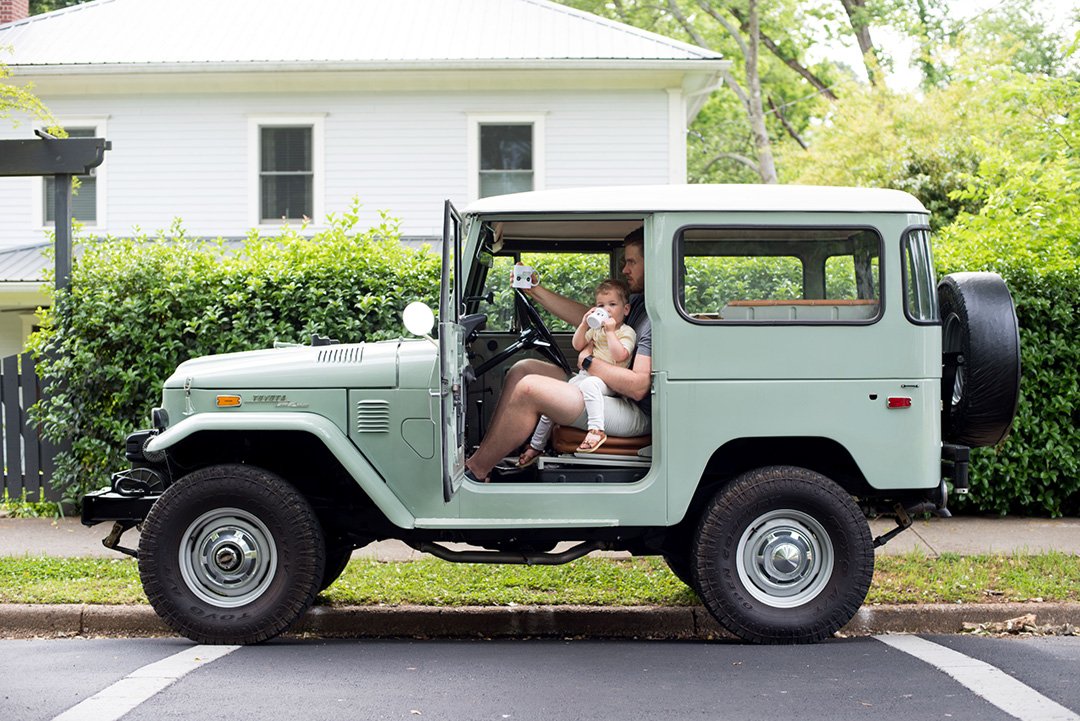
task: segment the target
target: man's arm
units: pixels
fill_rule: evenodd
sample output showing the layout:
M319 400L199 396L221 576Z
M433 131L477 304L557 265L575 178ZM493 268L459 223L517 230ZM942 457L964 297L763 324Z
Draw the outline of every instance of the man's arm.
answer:
M576 326L581 322L582 318L590 307L561 295L540 285L536 285L532 288L524 291L548 311L571 325Z
M651 391L651 357L639 354L635 358L630 368L623 368L595 358L589 368L589 374L601 378L609 388L619 394L636 401L641 400Z

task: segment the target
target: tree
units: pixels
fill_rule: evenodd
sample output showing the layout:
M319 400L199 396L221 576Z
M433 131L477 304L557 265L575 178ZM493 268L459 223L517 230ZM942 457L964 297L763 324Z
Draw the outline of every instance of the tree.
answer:
M29 9L30 15L35 15L44 13L91 1L89 0L29 0Z
M0 61L0 118L9 120L17 126L21 116L28 116L40 121L54 133L62 133L55 119L41 101L33 94L31 85L17 85L7 82L11 75L9 69L4 63Z

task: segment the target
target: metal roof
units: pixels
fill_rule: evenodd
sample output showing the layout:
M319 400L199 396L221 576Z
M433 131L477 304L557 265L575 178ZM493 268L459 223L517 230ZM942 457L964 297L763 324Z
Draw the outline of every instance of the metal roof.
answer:
M757 212L780 211L809 212L895 212L924 214L929 212L914 196L902 191L888 189L789 185L725 185L689 184L685 185L621 186L550 190L495 196L472 202L463 211L470 214L557 213L615 212L636 213L671 211L736 211Z
M4 249L0 250L0 283L16 283L41 282L45 275L45 271L53 266L53 260L50 251L52 243L40 243L31 245Z
M255 70L287 66L376 67L450 67L466 64L518 66L572 61L666 65L690 63L708 67L722 62L717 53L544 0L219 0L98 0L0 26L0 46L12 46L13 54L3 59L9 66L40 69L56 66L71 67L137 66L140 71L193 66L201 70L222 66Z

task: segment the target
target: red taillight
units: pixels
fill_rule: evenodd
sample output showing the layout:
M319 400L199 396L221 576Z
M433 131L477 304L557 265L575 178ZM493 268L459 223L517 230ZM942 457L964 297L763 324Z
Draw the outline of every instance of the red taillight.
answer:
M912 399L909 397L889 397L887 400L887 407L891 409L894 408L910 408L912 405Z

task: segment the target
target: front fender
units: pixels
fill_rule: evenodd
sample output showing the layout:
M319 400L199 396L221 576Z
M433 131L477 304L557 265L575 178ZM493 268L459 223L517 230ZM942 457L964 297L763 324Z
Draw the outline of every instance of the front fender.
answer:
M186 418L148 441L143 452L164 451L196 433L205 432L223 432L296 431L310 433L319 439L350 474L390 522L401 528L413 528L416 519L390 490L385 481L341 432L333 422L317 414L300 412L280 413L252 413L243 413L243 425L238 425L237 415L222 413L201 413Z

